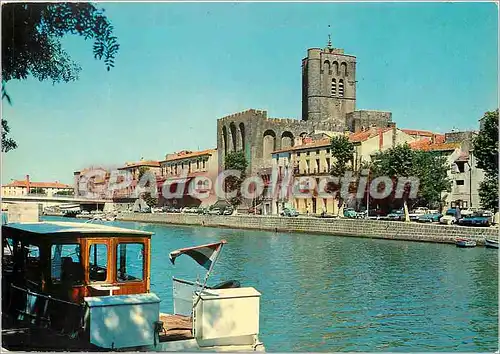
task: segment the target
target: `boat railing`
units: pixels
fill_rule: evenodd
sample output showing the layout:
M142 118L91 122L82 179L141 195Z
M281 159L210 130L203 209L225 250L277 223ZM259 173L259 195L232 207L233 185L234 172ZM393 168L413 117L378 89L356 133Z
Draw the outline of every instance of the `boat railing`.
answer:
M18 322L28 323L44 327L49 327L68 334L72 334L82 329L84 325L83 321L85 309L83 305L67 301L44 294L43 294L11 284L7 312L12 315L14 320Z

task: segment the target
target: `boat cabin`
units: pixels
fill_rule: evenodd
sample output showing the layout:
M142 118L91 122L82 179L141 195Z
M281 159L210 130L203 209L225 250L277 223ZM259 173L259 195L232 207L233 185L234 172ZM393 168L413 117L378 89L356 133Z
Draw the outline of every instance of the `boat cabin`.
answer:
M3 289L7 290L13 285L17 288L25 289L73 303L82 303L84 297L149 293L150 289L150 241L152 233L89 223L59 222L37 222L35 223L13 223L2 226L3 253L2 257Z

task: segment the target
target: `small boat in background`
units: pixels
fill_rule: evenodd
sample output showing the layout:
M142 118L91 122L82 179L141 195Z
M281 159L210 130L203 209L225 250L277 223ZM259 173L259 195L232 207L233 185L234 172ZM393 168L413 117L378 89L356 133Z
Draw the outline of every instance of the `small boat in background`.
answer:
M485 239L485 247L490 248L494 248L498 249L498 241L490 239Z
M476 241L469 239L460 238L456 239L456 246L459 247L465 248L476 247Z

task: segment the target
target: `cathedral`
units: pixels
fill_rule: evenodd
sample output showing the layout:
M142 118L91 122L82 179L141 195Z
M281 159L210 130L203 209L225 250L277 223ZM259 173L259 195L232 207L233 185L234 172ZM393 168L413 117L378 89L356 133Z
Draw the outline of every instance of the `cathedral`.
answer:
M330 41L324 49L316 48L308 49L306 58L302 59L302 120L294 119L272 118L267 116L267 111L251 109L220 118L217 122L217 147L220 169L223 169L224 157L228 152L237 151L243 151L247 159L250 173L255 174L261 169L271 166L271 152L292 146L300 142L302 138L321 134L330 136L340 132L356 132L373 127L387 127L391 125L392 119L392 112L364 110L356 110L356 56L345 54L343 49L333 48Z

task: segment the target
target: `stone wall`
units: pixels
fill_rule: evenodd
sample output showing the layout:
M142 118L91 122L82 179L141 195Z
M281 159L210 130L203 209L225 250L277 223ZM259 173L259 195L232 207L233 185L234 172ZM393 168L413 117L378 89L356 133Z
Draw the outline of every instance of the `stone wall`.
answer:
M297 232L344 236L364 237L403 240L448 243L454 243L456 238L463 237L475 239L481 246L484 242L484 238L498 239L498 228L465 227L442 225L369 220L339 219L293 218L265 216L237 215L231 216L202 215L182 214L149 214L127 213L118 215L118 220L185 225L264 230L279 232Z

